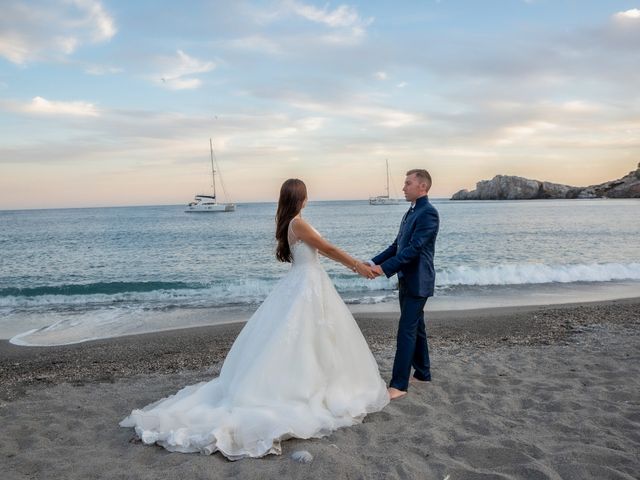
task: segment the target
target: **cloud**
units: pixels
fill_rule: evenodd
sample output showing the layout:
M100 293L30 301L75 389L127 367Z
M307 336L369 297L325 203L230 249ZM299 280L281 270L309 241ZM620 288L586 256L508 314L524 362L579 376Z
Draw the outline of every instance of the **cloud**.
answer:
M570 101L567 101L561 104L560 108L566 112L582 114L583 113L588 114L586 113L593 114L598 113L602 111L602 107L601 107L593 102L581 100L574 100Z
M297 108L315 113L322 113L336 117L341 117L352 121L389 128L397 128L419 123L425 121L420 115L394 108L384 106L372 105L367 102L350 101L344 102L326 102L322 103L307 99L290 99L291 104Z
M207 61L203 61L188 55L181 50L177 50L177 57L169 57L163 58L159 61L165 64L163 73L157 75L153 77L154 83L163 87L174 90L193 89L198 88L203 84L199 78L195 78L194 75L211 71L217 66L214 62Z
M286 0L284 4L285 9L298 16L312 22L326 26L333 30L331 33L321 36L320 39L326 43L335 44L352 44L362 39L366 33L366 28L375 20L371 17L367 18L362 18L359 14L356 8L346 5L341 5L331 11L327 5L323 9L294 0Z
M35 96L29 103L14 105L14 110L26 113L45 115L58 115L81 116L90 116L95 117L99 115L98 109L91 103L79 101L66 102L60 101L51 101L39 96Z
M56 2L37 2L37 7L18 0L3 2L0 18L0 55L15 64L22 65L41 60L61 60L77 51L82 45L99 43L108 41L116 34L117 30L114 19L97 0L60 0Z
M532 121L522 124L511 125L502 129L499 137L496 141L496 144L501 145L509 145L518 142L522 142L524 138L535 136L543 132L555 129L558 127L556 124L544 121Z
M387 73L383 71L379 71L374 74L374 77L378 79L379 80L386 80L388 77Z
M341 5L332 11L328 11L327 7L320 9L314 6L291 0L287 4L293 13L314 22L321 23L333 28L345 27L358 28L362 28L369 24L372 20L371 19L365 20L361 19L355 8L345 5Z
M630 10L619 12L614 15L615 19L624 21L629 20L640 20L640 9L630 9Z
M576 96L635 96L640 78L640 71L637 67L640 57L638 46L640 42L640 20L620 22L606 15L599 23L565 29L553 29L547 26L519 31L511 35L508 42L501 41L498 35L479 35L473 32L450 37L445 49L436 33L409 34L401 39L378 43L377 38L371 40L370 49L376 52L376 58L362 57L377 69L402 73L418 69L427 82L406 78L413 85L434 84L429 86L435 95L441 95L459 105L465 101L475 106L477 98L494 98L538 101L551 95L557 98ZM406 49L406 43L425 45L420 49Z
M321 117L308 117L299 121L300 127L302 130L309 131L315 131L321 129L326 123L327 118Z
M110 74L115 74L123 72L123 69L118 67L113 67L105 65L89 65L85 67L85 73L98 76Z
M96 42L108 41L118 32L113 19L98 0L68 0L64 3L74 5L84 13L84 17L83 22L89 26L93 41Z

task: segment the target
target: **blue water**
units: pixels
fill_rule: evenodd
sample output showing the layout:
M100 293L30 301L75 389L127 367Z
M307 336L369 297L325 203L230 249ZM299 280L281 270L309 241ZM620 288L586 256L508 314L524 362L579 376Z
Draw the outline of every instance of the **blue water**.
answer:
M185 214L182 206L0 211L0 313L6 325L14 316L17 322L26 315L71 314L104 311L128 312L207 307L254 306L260 303L289 266L275 261L274 217L276 205L272 203L238 205L236 213ZM450 296L463 295L474 289L496 289L512 286L567 284L586 282L638 281L640 294L640 200L569 200L477 202L455 202L433 199L442 221L436 249L437 295ZM393 240L407 205L370 206L364 201L310 202L303 214L326 238L354 256L368 260ZM344 299L353 305L393 301L396 295L394 279L363 280L339 264L322 260Z

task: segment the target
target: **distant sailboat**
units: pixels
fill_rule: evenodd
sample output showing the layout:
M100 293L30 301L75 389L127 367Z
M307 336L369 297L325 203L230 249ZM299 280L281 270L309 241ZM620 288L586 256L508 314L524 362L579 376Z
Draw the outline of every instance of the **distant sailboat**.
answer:
M189 203L185 211L188 213L206 213L227 212L231 212L235 211L235 203L217 203L216 182L215 176L216 172L214 165L214 159L215 159L212 145L212 141L210 138L210 149L211 161L212 177L213 195L201 194L196 195L193 202ZM221 183L226 199L228 197L221 178Z
M369 205L396 205L401 203L401 200L397 198L391 198L389 195L389 173L388 160L384 160L386 161L386 195L382 195L374 197L369 197Z

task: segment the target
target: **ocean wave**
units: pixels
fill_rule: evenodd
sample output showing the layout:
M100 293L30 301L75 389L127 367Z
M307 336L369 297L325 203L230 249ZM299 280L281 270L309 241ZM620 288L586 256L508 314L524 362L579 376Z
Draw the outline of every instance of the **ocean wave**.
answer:
M8 310L40 308L44 310L54 309L67 310L94 308L111 305L120 307L128 305L149 308L163 308L175 306L205 307L239 305L253 305L261 303L274 287L279 278L265 278L261 279L246 279L219 281L208 284L196 283L151 281L147 282L103 282L87 284L75 284L52 286L40 286L29 288L8 288L0 289L0 309ZM395 290L394 281L384 278L374 282L354 276L337 275L333 280L339 292L351 297L359 297L371 292Z
M0 289L0 297L34 297L52 295L63 295L67 296L76 295L92 295L99 294L112 295L121 293L138 292L150 292L160 290L173 290L206 288L206 285L194 283L154 281L132 282L125 282L103 282L80 284L68 284L20 288L12 287Z
M142 282L103 282L84 284L72 284L0 289L0 312L5 313L21 310L37 311L60 310L81 310L106 307L163 309L175 307L208 307L261 304L280 278L274 278L219 280L211 283L150 281ZM603 282L619 280L640 280L640 263L608 263L602 264L547 265L543 264L503 264L490 267L455 266L437 272L437 290L442 291L454 286L498 286L532 284L587 282ZM383 277L371 281L348 274L332 274L332 280L347 303L376 303L394 297L397 284L395 276L390 279Z
M11 309L36 308L40 307L46 309L69 309L106 306L105 305L121 306L130 305L148 308L174 306L209 306L243 304L251 304L266 295L267 287L256 284L252 289L243 290L239 287L235 288L231 285L200 288L163 288L147 291L138 291L134 290L109 293L82 293L66 294L60 293L22 296L18 295L0 297L0 308Z
M640 263L621 264L617 263L607 263L603 264L579 264L557 265L535 264L504 264L491 267L477 267L457 266L437 273L437 284L442 287L462 285L476 286L534 284L557 283L589 282L603 282L619 280L640 280Z

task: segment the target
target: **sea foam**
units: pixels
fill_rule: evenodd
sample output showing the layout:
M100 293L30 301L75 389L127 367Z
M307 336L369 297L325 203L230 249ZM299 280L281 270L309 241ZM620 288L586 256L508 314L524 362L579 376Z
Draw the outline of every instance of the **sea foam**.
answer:
M444 270L437 274L437 283L441 286L465 285L474 286L534 284L555 283L590 282L604 282L618 280L640 280L640 263L621 264L617 263L605 263L603 264L579 264L557 265L535 264L504 264L488 267L475 267L459 266Z

